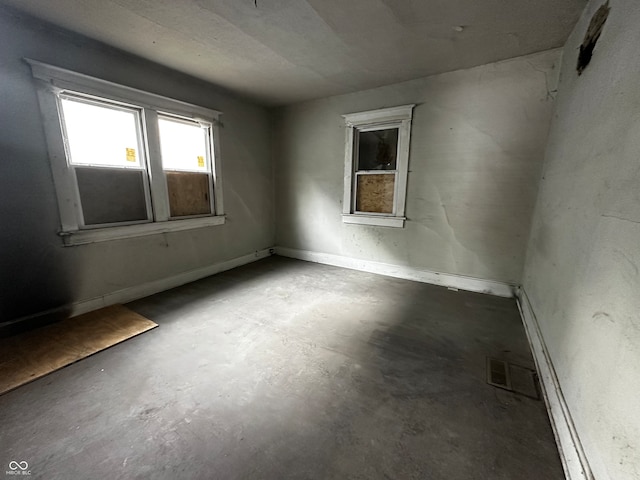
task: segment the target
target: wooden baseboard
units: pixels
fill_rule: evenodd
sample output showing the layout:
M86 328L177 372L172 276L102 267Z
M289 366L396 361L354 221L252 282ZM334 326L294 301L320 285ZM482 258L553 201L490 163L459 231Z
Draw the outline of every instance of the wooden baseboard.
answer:
M565 399L550 356L548 351L534 311L524 289L520 288L517 293L517 300L521 315L539 376L542 391L567 480L594 480L593 476Z

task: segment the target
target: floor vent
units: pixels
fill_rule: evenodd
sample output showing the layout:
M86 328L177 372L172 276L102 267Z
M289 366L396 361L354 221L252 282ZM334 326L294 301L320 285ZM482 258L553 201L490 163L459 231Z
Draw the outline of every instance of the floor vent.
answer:
M507 363L503 361L488 357L487 358L487 383L500 388L511 390L510 370Z
M487 383L493 386L519 394L536 400L540 400L540 391L537 374L534 370L504 361L489 357L487 357Z

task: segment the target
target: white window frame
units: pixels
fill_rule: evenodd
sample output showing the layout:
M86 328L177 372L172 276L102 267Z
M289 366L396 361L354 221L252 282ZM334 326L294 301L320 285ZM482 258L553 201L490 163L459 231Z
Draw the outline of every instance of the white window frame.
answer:
M411 126L413 108L415 104L401 106L342 115L346 126L343 212L342 219L344 223L403 228L406 219L405 212ZM375 170L375 174L395 174L396 178L394 192L394 206L391 214L384 213L360 212L355 209L355 203L357 183L358 136L360 132L374 131L394 128L398 128L398 140L396 162L396 171Z
M161 111L157 112L158 117L162 117L176 121L187 123L197 123L202 128L207 129L209 142L206 149L205 158L206 172L184 169L175 169L165 168L163 172L180 172L205 173L210 177L209 186L209 200L211 212L216 212L215 186L215 156L213 152L214 148L213 142L211 141L214 135L214 126L212 123L183 117L168 112ZM169 220L194 219L197 215L191 215L189 216L169 216ZM213 214L202 214L197 217L209 217Z
M219 129L221 112L103 80L26 58L35 80L59 208L61 227L59 233L66 246L78 245L225 224L225 219L222 192L222 179ZM141 163L146 169L146 175L150 180L147 187L153 206L150 219L135 223L85 229L74 171L66 152L59 103L61 94L105 101L140 110L141 125L142 157ZM170 217L167 185L162 163L157 119L159 114L173 116L195 122L210 130L210 142L207 158L213 192L210 196L212 215L185 217Z

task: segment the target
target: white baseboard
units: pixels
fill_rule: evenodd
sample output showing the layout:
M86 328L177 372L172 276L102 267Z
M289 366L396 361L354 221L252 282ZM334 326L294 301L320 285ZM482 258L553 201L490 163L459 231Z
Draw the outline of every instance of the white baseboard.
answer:
M567 480L594 480L591 470L573 422L551 359L547 349L534 311L524 289L520 287L517 297L517 301L536 365L544 398Z
M72 313L73 316L91 311L111 305L129 302L173 288L231 269L262 259L270 255L270 249L264 249L259 251L219 263L181 273L173 276L116 291L99 297L79 302L73 304Z
M6 324L15 324L23 321L36 319L38 317L59 312L69 313L74 316L115 304L126 303L173 288L231 269L256 261L271 255L271 249L263 249L250 254L212 265L183 272L173 276L118 290L101 296L81 301L17 319Z
M318 263L336 266L426 283L475 292L490 294L503 297L515 297L516 286L506 283L458 275L429 271L406 266L395 265L365 260L355 259L350 257L275 246L275 253L278 255Z

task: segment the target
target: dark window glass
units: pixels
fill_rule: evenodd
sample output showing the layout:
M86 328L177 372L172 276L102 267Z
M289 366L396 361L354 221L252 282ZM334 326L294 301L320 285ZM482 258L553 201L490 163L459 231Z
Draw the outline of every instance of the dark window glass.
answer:
M358 155L357 170L396 170L397 156L398 134L399 128L388 129L362 132L359 132L358 139Z

